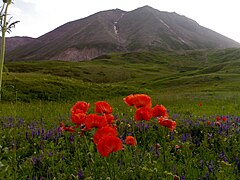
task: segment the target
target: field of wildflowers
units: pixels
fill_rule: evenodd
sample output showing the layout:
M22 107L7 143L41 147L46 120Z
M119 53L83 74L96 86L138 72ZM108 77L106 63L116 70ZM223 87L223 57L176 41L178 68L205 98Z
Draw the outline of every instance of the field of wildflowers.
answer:
M4 30L8 30L18 22L6 24L7 11L1 11L5 13L2 28L2 48L0 74L0 100L2 94L2 100L0 108L0 180L24 179L29 180L61 179L65 180L76 179L80 180L103 179L167 179L172 180L197 179L201 180L216 179L231 180L240 179L240 115L232 115L240 110L239 77L240 53L239 49L192 51L182 53L158 52L139 52L114 54L100 57L91 61L81 62L49 61L23 62L8 62L3 69L5 46ZM131 94L132 92L153 93L158 99L153 99L145 94ZM123 99L126 108L122 108L118 98L131 93ZM86 100L94 100L99 98L101 101L89 104ZM165 93L164 98L159 101L159 93ZM77 99L83 99L73 104L69 103ZM165 105L154 103L163 100ZM111 103L102 100L109 98ZM8 7L10 1L4 1ZM197 103L196 109L196 100L203 100Z
M15 116L0 116L0 149L1 153L0 160L0 179L232 179L240 179L240 117L230 114L196 115L189 113L174 113L162 104L154 104L150 96L143 94L133 94L123 98L126 107L124 112L116 111L107 101L99 101L90 104L84 101L78 101L69 109L70 113L50 122L43 117L37 116L31 120ZM199 101L198 108L200 109L207 105Z

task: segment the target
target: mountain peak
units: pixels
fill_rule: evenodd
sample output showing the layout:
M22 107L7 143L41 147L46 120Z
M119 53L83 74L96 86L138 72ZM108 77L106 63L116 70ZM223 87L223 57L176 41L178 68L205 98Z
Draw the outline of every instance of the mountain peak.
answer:
M188 50L214 48L221 48L240 47L240 44L220 34L201 26L194 21L184 16L181 16L176 13L162 12L147 5L131 11L127 12L120 9L113 9L99 12L85 18L69 22L61 26L29 43L18 47L8 53L7 60L47 60L51 59L58 60L70 60L77 61L91 59L104 54L115 52L119 52L140 51L145 50L149 51L154 50Z
M146 6L143 6L137 9L155 9L150 6L148 5L144 5Z
M159 11L156 9L155 9L152 7L148 5L147 5L140 7L132 11L157 11L155 10Z

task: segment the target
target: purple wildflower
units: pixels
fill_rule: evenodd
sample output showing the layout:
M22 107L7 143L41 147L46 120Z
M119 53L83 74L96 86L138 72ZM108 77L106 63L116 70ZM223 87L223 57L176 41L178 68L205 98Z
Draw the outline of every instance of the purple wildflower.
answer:
M29 136L27 131L26 133L26 138L27 142L29 140Z
M213 133L208 133L208 138L209 140L213 137Z
M47 131L46 134L46 140L50 139L53 135L53 131L51 129Z
M19 127L20 126L24 123L24 120L21 118L19 118L18 123Z
M83 172L80 170L77 175L78 176L78 180L83 180L84 179Z
M69 140L71 143L75 140L74 139L73 135L70 135Z
M228 162L227 158L223 150L219 155L219 159L225 161L223 162Z
M174 140L174 132L172 130L170 133L170 140Z
M133 134L132 132L128 132L129 137L130 135L134 135Z
M182 142L186 142L187 138L186 134L182 134L181 139Z
M36 133L36 134L39 138L40 134L40 129L39 127Z
M151 153L153 154L155 158L158 158L160 156L160 152L156 146L152 145L150 148Z
M181 177L181 180L185 180L185 176L183 174Z
M36 137L35 136L35 131L32 131L32 138Z
M214 164L212 159L208 165L208 173L209 173L213 172L211 173L215 174L214 169Z
M204 163L202 159L201 159L199 163L201 168L204 169Z

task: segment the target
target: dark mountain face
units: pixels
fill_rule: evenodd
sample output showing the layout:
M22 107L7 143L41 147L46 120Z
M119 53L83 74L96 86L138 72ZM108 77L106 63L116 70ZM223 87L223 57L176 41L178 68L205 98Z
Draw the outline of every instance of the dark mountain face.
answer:
M13 50L18 47L22 46L35 41L35 39L30 37L21 37L15 36L17 37L7 37L6 40L6 52L9 52ZM1 43L0 46L1 48ZM0 39L1 41L1 37Z
M25 45L17 47L7 53L7 60L50 60L48 59L61 60L78 61L91 59L104 54L114 52L122 52L148 50L176 50L197 49L220 48L240 47L240 44L207 28L202 27L196 22L184 16L181 16L176 13L162 12L145 5L144 7L128 12L123 11L119 9L104 11L94 14L86 18L70 22L67 23L44 35Z

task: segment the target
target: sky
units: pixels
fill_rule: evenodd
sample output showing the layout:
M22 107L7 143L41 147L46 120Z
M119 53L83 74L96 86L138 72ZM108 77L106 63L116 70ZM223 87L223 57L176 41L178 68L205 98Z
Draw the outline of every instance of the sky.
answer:
M28 36L36 38L70 21L84 18L97 12L116 8L127 11L130 11L143 6L148 5L161 11L174 12L194 20L202 26L206 27L240 43L240 25L239 21L240 13L239 9L240 5L240 0L11 0L15 3L9 7L9 17L12 17L11 21L20 21L8 36Z

